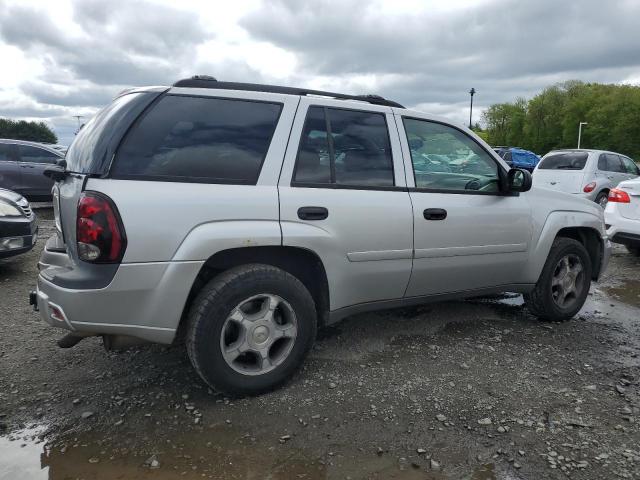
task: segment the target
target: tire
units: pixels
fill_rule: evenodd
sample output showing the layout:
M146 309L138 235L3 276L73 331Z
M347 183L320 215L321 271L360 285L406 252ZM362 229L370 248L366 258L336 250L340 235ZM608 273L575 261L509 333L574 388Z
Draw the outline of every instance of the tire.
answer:
M286 382L301 365L314 342L317 329L317 319L314 301L305 286L294 276L276 267L260 264L249 264L230 269L209 281L197 295L190 309L186 337L187 353L195 370L208 385L217 391L230 396L256 395L272 390Z
M608 193L607 191L603 191L599 193L598 194L595 199L594 202L598 204L604 209L606 206L608 202Z
M524 295L525 303L530 312L537 316L540 320L557 322L571 319L582 307L587 297L591 283L592 267L590 257L582 244L574 239L558 237L554 241L538 281L533 291ZM571 281L573 276L575 289L574 293L569 293ZM568 272L572 272L569 277L565 278ZM582 269L577 273L578 269L578 263Z
M634 256L639 257L640 257L640 245L625 245L626 248L629 253Z

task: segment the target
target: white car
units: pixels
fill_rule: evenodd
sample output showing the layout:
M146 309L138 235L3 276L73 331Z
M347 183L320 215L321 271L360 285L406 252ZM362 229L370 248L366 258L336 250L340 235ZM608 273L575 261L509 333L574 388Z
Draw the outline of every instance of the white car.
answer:
M612 242L619 243L625 245L629 252L636 256L640 256L640 178L619 183L617 188L611 190L605 212L605 222L608 228L607 233Z

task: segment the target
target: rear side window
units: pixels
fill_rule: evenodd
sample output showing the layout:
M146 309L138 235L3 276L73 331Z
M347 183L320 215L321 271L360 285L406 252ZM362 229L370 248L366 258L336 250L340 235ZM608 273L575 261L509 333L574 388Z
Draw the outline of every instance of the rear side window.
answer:
M563 152L550 155L540 162L539 169L564 170L583 170L586 164L588 156L588 152Z
M22 162L29 163L38 163L55 164L57 160L62 157L52 152L47 151L47 150L31 146L25 145L19 145L20 159Z
M385 115L381 113L321 107L309 107L301 139L293 181L299 184L331 184L349 186L359 186L382 187L394 185L394 179L392 155Z
M214 183L251 184L256 183L282 108L281 104L230 99L168 95L164 97L145 115L136 123L118 150L112 171L113 177L174 181Z

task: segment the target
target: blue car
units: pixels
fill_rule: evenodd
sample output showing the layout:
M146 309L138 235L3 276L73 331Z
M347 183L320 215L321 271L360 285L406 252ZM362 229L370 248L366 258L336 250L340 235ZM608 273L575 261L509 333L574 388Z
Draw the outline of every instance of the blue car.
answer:
M533 152L515 147L503 147L494 147L494 151L500 155L505 161L508 164L513 168L518 168L525 169L532 172L540 160L540 157Z

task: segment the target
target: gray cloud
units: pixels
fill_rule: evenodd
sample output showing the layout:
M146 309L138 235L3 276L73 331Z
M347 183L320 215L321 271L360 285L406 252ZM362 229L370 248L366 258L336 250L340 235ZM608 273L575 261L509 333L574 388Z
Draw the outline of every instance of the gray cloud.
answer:
M622 72L638 72L640 65L640 34L635 21L640 14L640 2L603 2L593 0L576 2L500 0L445 14L426 12L391 17L377 13L375 4L351 0L332 3L322 0L299 2L281 0L267 3L241 20L241 24L254 38L274 44L286 50L295 52L302 65L301 70L317 75L339 76L352 75L395 75L393 80L381 83L382 90L409 104L429 102L452 102L474 86L483 93L485 102L510 100L516 96L530 94L553 81L575 78L606 81L620 80Z
M495 0L443 12L423 9L405 14L388 14L391 4L382 12L377 2L362 0L266 0L239 21L251 41L274 45L292 54L298 63L294 72L270 76L249 65L246 58L225 59L215 51L198 64L194 55L199 46L217 35L200 20L200 11L142 1L74 0L71 19L77 28L66 29L34 7L19 5L0 5L0 41L18 48L43 64L46 73L37 78L26 78L17 90L20 98L0 103L0 116L43 118L53 124L64 141L70 141L77 125L72 115L89 114L110 101L114 94L128 86L172 83L177 79L193 73L208 73L224 80L277 83L302 86L322 84L325 89L353 93L378 93L409 106L417 106L465 122L469 88L477 88L475 118L479 118L481 109L492 103L531 96L545 86L569 79L617 83L629 77L640 78L640 31L635 24L640 15L640 2L628 0L535 1Z

